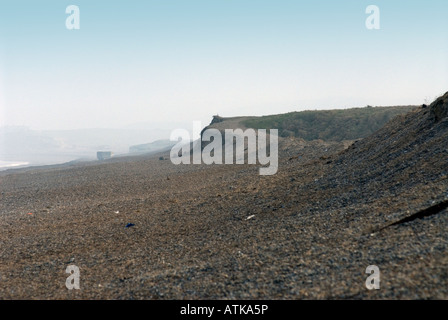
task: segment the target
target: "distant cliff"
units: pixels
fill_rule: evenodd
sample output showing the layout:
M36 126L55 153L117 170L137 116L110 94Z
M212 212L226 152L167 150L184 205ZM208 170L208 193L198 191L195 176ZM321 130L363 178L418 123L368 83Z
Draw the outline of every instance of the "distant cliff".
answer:
M174 146L176 142L168 140L158 140L150 143L131 146L129 149L129 153L146 153L158 151L163 151L169 149Z
M211 128L215 128L221 131L225 129L247 128L262 129L278 129L278 133L280 137L292 137L301 138L308 141L314 140L335 141L354 140L366 137L378 130L395 117L406 113L419 107L416 106L372 107L368 106L363 108L359 108L328 110L304 111L258 117L231 117L227 118L218 116L214 116L212 121L209 126L204 129Z

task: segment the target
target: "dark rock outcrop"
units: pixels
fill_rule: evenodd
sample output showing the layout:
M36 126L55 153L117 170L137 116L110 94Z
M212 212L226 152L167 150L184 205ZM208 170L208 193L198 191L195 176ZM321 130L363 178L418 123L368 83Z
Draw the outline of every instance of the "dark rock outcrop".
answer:
M430 110L431 114L435 117L435 122L438 122L447 117L448 117L448 92L442 96L435 100L430 106Z

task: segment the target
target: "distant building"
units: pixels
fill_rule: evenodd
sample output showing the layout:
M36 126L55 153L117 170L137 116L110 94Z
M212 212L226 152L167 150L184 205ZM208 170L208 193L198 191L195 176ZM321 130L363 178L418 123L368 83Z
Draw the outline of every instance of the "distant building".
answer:
M98 151L97 154L97 159L99 160L103 160L110 159L112 156L112 152L110 151Z

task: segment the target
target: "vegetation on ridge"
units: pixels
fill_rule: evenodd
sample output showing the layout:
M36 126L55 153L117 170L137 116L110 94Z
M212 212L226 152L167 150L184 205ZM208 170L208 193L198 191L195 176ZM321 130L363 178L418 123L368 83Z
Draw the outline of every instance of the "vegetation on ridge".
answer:
M334 110L306 111L258 117L252 117L243 121L244 126L256 129L279 129L279 136L286 137L290 136L302 138L306 140L311 140L320 139L328 141L334 141L353 140L366 137L381 128L389 121L397 115L404 114L416 108L415 106L375 107L368 106L363 108L358 108Z

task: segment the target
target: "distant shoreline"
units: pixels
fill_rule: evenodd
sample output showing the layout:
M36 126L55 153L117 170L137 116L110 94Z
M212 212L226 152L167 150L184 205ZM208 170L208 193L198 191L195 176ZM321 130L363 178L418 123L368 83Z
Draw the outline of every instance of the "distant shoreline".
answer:
M44 161L35 162L29 161L8 161L0 160L0 172L3 172L7 170L18 169L24 169L28 168L37 167L54 166L63 165L75 162L84 160L87 161L92 160L94 159L78 158L70 158L68 159L61 159L58 161L56 160L44 162Z
M30 165L30 162L16 161L1 161L0 159L0 171L3 170L9 169L10 168L14 168L28 166Z

